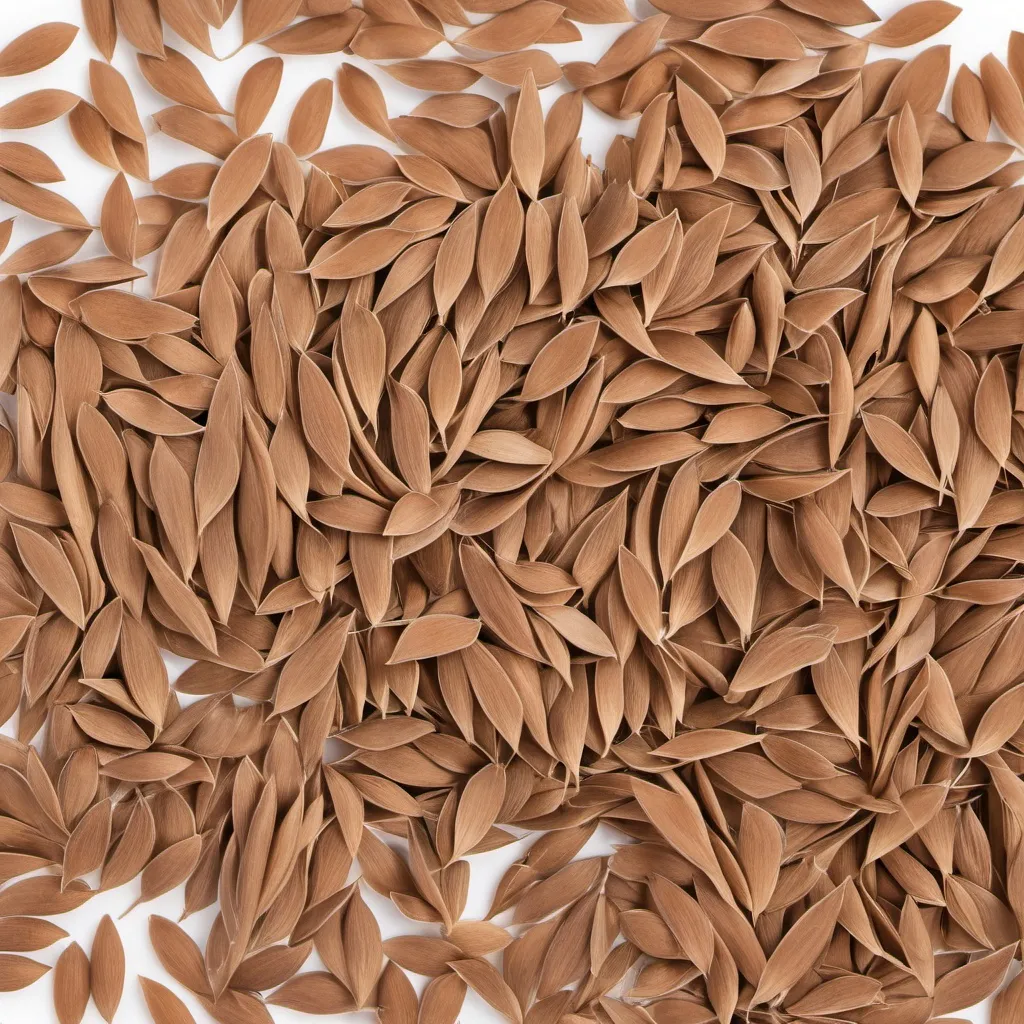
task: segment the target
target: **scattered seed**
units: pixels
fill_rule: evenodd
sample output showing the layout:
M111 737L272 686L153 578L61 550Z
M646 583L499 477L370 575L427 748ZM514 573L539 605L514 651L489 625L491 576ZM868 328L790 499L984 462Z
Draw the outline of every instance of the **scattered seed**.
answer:
M378 68L339 63L336 84L347 113L404 151L335 142L332 78L305 83L282 142L260 132L282 85L283 57L261 59L241 78L230 116L201 70L235 0L83 0L83 24L105 60L90 63L91 103L64 89L30 90L0 106L0 130L37 127L65 115L81 150L115 174L98 198L101 257L79 258L94 225L55 190L65 173L27 142L0 142L0 201L55 226L5 254L0 285L0 360L17 412L1 425L0 717L16 721L0 757L0 991L29 986L48 969L25 956L67 935L34 915L68 913L92 895L139 879L138 904L184 885L183 916L215 908L202 945L165 917L149 919L159 962L218 1022L269 1021L275 1005L317 1015L375 1009L383 1024L453 1024L469 988L511 1022L946 1018L998 991L1019 948L1024 697L1018 665L1024 619L1020 340L1024 327L1024 223L1016 148L1024 142L1024 36L955 76L951 121L939 112L950 54L935 45L912 60L866 63L867 45L912 46L948 26L960 11L942 0L911 3L858 39L845 29L879 20L860 0L698 0L635 23L617 0L355 7L343 0L242 0L242 37L283 55L353 53ZM53 970L56 1019L80 1022L90 996L107 1022L120 1006L127 958L112 919L102 919L89 958L72 942ZM154 114L157 130L208 155L149 180L146 126L127 80L111 62L119 35L168 107ZM523 831L540 833L499 882L488 921L464 920L472 855L506 846ZM0 47L0 77L28 74L65 54L78 28L49 22ZM629 25L598 60L561 65L538 45L579 39L575 23ZM637 128L616 138L599 170L578 142L584 102ZM191 1024L193 1016L173 991L139 979L155 1024ZM417 933L382 939L362 882L414 919ZM377 72L433 95L389 113ZM612 856L580 855L599 822L620 833ZM1019 1019L1017 981L996 997L993 1024ZM161 650L192 663L172 686ZM508 91L503 103L471 90L482 77ZM158 258L153 291L140 284L146 255ZM564 78L571 90L548 106L542 90ZM406 971L432 979L419 999ZM346 754L323 764L328 739Z

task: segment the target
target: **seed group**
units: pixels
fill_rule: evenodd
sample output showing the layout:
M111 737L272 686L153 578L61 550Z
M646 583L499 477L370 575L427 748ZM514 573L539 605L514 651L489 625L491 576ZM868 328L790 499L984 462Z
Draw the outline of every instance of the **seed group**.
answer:
M0 739L0 992L29 986L49 969L28 954L71 937L46 919L124 885L132 908L184 886L183 916L217 906L204 947L168 918L150 918L151 944L168 975L219 1024L271 1024L275 1006L323 1016L374 1008L382 1024L454 1024L470 989L513 1024L947 1024L1003 985L1024 929L1024 268L1024 35L956 76L946 117L949 47L867 63L868 45L913 46L949 25L959 10L943 0L913 2L882 24L861 0L654 0L659 13L639 20L614 0L90 0L82 0L82 21L101 58L89 64L90 95L0 86L0 200L53 228L7 254L14 220L0 222L0 375L17 408L0 432L0 716L18 736ZM90 1001L113 1022L131 963L108 916L86 949L70 940L53 968L55 1019L80 1024ZM48 154L10 134L64 117L84 157L113 171L97 225L107 255L74 259L97 228L52 187L64 174ZM228 109L194 63L233 14L243 41L274 52L248 68ZM261 132L289 59L338 53L338 78L313 81L298 99L283 140ZM65 54L78 27L49 22L0 48L0 79L31 73ZM486 920L465 920L471 856L535 836L498 884ZM580 40L579 23L624 26L600 60L560 64L543 46ZM578 140L584 102L626 123L598 168ZM167 105L146 125L114 57L118 42ZM150 180L148 140L154 130L197 149L197 159ZM188 1005L159 981L138 979L155 1024L190 1024ZM387 897L416 926L385 941L363 894ZM383 73L427 96L406 114L391 117L377 78ZM1024 1021L1024 975L997 995L992 1024ZM383 137L381 147L342 143L334 90L351 116ZM619 834L610 857L584 849L600 823ZM504 105L471 89L483 78L506 88ZM162 650L192 662L171 685Z

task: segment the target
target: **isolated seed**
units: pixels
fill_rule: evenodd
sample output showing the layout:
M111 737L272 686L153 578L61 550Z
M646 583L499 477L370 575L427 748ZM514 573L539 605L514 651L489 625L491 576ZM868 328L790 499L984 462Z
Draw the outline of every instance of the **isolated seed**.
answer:
M54 1008L59 1024L79 1024L83 1017L89 1000L90 990L90 965L87 956L77 943L72 943L61 955L54 970Z
M122 996L125 972L125 953L115 925L109 916L105 916L97 928L90 955L90 982L92 998L102 1017L109 1022L113 1021Z

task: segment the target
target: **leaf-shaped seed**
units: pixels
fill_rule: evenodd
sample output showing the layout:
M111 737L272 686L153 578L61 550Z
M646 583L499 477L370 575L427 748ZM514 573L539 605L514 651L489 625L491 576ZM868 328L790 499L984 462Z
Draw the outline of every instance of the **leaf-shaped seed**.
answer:
M664 920L687 958L706 976L710 971L714 954L714 930L708 917L695 900L683 889L657 874L650 882L651 894Z
M793 986L817 960L830 940L844 900L846 889L845 882L812 906L787 932L770 957L751 1000L752 1005L770 1002Z
M577 321L559 333L546 344L533 361L527 374L520 396L522 401L535 401L560 391L583 374L596 340L600 323L594 319Z
M137 60L140 70L152 87L173 102L189 106L213 115L226 113L213 93L198 67L184 54L170 47L165 47L165 56L161 59L139 53Z
M165 303L155 301L118 289L106 289L98 291L90 291L77 300L78 308L86 325L106 336L126 341L141 340L157 333L174 334L191 329L197 318Z
M188 934L175 923L157 915L149 917L149 935L153 948L165 970L177 981L191 991L200 994L212 994L202 953Z
M100 867L104 861L109 847L111 831L111 805L109 799L94 805L84 814L72 833L65 849L63 868L63 879L65 883L83 876Z
M85 612L82 592L78 580L65 552L55 536L42 528L35 530L15 524L12 528L17 549L26 568L36 582L64 615L81 628L85 628Z
M922 41L937 33L954 21L961 12L961 8L944 0L919 0L900 9L883 24L869 32L864 38L873 44L891 47L909 46Z
M677 792L637 779L633 781L633 793L648 819L672 847L687 860L706 874L724 898L732 900L731 891L723 875L710 840L709 833L698 806L689 791Z
M365 903L357 886L347 905L342 930L342 938L346 951L346 965L352 992L357 1006L365 1005L380 975L383 957L383 951L379 927L376 920Z
M513 182L509 178L496 193L487 208L481 228L476 260L477 274L485 302L489 302L505 282L511 271L520 247L523 233L524 215L521 201Z
M345 617L336 617L324 626L292 654L281 673L275 699L275 712L282 713L311 699L336 675L348 638L352 620L352 615Z
M5 77L26 74L46 66L54 61L66 51L79 32L76 25L59 22L49 22L29 29L14 39L0 50L0 77Z
M101 919L96 931L90 955L90 984L93 1001L104 1020L111 1024L117 1011L122 995L125 972L125 958L123 946L115 925L108 914Z
M862 419L873 444L886 461L906 477L928 487L938 489L938 481L927 458L915 439L896 422L885 416L864 412Z
M154 1024L195 1024L195 1019L184 1003L170 990L154 980L141 976L139 980L147 1007Z
M726 155L726 138L718 117L704 98L693 89L681 78L676 78L676 97L683 126L690 141L715 178L721 174Z
M0 952L30 952L47 948L69 934L63 929L47 920L25 917L9 917L0 922Z
M455 615L437 614L421 617L408 624L403 630L388 661L391 665L421 660L455 652L471 645L480 633L480 621Z
M87 956L78 943L73 942L62 953L54 969L54 1008L59 1024L79 1024L84 1016L90 994L89 972L90 966Z
M457 960L450 963L449 967L471 988L490 1005L505 1017L519 1024L523 1018L519 1003L512 991L494 967L486 960L478 958Z
M460 798L454 825L453 858L457 859L468 853L482 840L494 823L504 800L505 792L505 771L502 765L488 765L472 776L467 783Z
M545 152L544 119L535 78L531 69L524 78L517 101L510 140L510 159L521 189L533 200L537 198L544 166Z
M213 182L210 192L207 224L209 232L216 232L236 214L249 199L263 178L269 164L273 141L271 135L259 135L242 141L228 156Z
M354 64L346 62L342 64L338 71L338 87L341 98L349 112L359 121L379 134L394 141L395 136L390 124L384 95L374 78Z
M307 156L319 148L322 144L330 116L333 102L333 84L330 79L320 79L309 86L296 103L288 128L287 143L297 156Z
M744 657L730 684L730 699L738 699L738 695L763 687L801 668L817 664L827 658L832 649L837 630L835 626L786 626L758 638Z
M252 65L241 78L236 95L234 112L237 131L240 138L249 138L259 130L275 99L279 88L283 72L283 60L276 56L263 59Z
M198 530L201 534L231 498L237 485L241 466L242 432L242 403L235 363L231 362L222 373L212 396L195 472L195 512Z
M89 67L90 82L93 98L97 108L111 127L117 132L140 143L145 143L146 137L130 87L123 75L109 63L92 60Z

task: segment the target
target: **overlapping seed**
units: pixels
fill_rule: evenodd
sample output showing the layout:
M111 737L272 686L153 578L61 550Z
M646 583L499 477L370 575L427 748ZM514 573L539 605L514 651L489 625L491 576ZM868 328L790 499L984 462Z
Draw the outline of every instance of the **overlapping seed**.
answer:
M129 910L183 886L182 917L217 908L202 945L168 918L150 917L150 942L168 977L220 1024L267 1024L278 1006L316 1015L375 1009L382 1024L453 1024L469 991L515 1024L784 1024L788 1021L917 1024L946 1019L997 991L992 1024L1024 1018L1022 980L1004 986L1024 923L1024 616L1024 443L1020 370L1024 275L1024 35L954 78L949 118L942 111L949 47L867 63L868 45L912 46L949 25L959 9L940 0L911 3L882 23L861 0L661 0L639 21L617 0L381 4L328 0L82 0L82 21L96 49L86 98L62 89L2 90L0 200L51 227L9 253L13 219L0 223L0 370L17 409L0 432L0 717L15 735L0 742L0 991L28 987L50 969L31 955L69 937L47 919L132 882ZM131 962L108 916L91 938L65 945L52 973L56 1020L117 1019ZM96 225L53 188L65 175L49 156L12 133L65 117L84 157L113 171ZM118 40L166 103L155 129L195 149L194 159L150 182L148 133L127 79L111 62ZM200 70L236 6L242 42L274 51L245 72L229 110ZM281 139L263 130L288 60L338 53L338 77L307 82ZM60 59L78 29L51 22L0 48L4 80ZM472 854L531 840L497 885L485 920L465 919ZM624 25L604 55L561 65L541 46L580 39L579 24ZM578 141L584 101L627 123L598 167ZM192 1022L192 1010L160 981L138 979L157 1024ZM335 91L350 115L383 138L381 147L347 144L334 127ZM395 117L375 76L381 71L428 95ZM385 939L364 895L374 890L415 925ZM600 824L617 836L610 856L586 849ZM471 90L481 78L506 87L503 104ZM172 684L161 650L192 662ZM97 230L107 255L74 260Z

